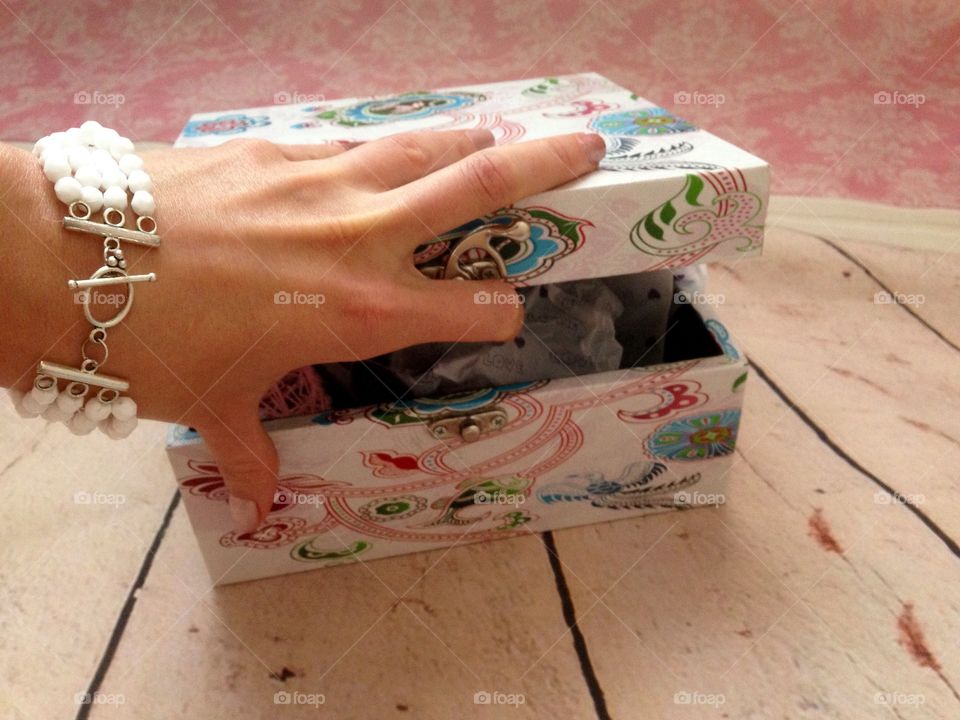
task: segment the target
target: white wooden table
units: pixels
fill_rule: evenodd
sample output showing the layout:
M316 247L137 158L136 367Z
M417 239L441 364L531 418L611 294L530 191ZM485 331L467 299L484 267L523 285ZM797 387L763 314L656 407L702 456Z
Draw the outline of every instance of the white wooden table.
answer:
M829 239L773 228L762 259L713 269L710 292L725 294L722 316L753 364L728 502L721 508L672 513L302 574L211 590L163 454L163 427L147 423L128 444L71 437L60 429L24 425L5 407L0 415L0 515L0 710L9 718L201 718L738 718L960 718L960 323L960 256ZM73 493L84 490L124 495L121 506L76 504ZM874 295L885 290L926 296L922 305L877 304ZM477 692L499 693L514 705L474 704ZM95 705L77 706L74 696L93 687L101 693Z

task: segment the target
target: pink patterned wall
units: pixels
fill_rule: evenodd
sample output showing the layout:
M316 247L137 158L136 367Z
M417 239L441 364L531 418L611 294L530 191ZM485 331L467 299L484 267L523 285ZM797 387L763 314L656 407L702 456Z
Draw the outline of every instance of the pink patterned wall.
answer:
M723 2L599 0L469 0L367 0L360 2L231 2L227 0L40 2L3 0L0 11L0 139L26 141L93 116L140 140L173 141L191 112L270 104L294 95L337 97L595 70L772 162L775 193L850 197L916 207L960 207L960 3L913 0L866 1L794 0Z

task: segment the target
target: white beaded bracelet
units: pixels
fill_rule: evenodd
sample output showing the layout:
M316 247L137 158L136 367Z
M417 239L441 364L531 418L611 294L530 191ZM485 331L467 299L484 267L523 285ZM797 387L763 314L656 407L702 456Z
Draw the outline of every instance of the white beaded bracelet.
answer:
M103 237L104 264L87 279L71 279L66 283L70 289L81 291L85 317L93 327L81 348L82 363L76 368L43 360L39 363L33 387L28 394L9 391L19 415L63 422L75 434L86 435L98 427L109 436L116 439L128 436L137 425L137 405L132 399L120 394L129 390L129 383L123 379L98 373L108 358L107 330L121 323L132 307L135 283L156 281L156 274L128 275L121 243L126 242L153 247L159 247L152 184L131 141L94 121L86 121L79 127L47 136L38 141L33 149L47 178L53 183L56 196L70 208L62 223L66 229ZM95 317L91 307L92 288L126 284L126 300L113 317L103 321ZM137 216L135 229L125 227L128 203ZM94 397L86 398L91 386L101 388ZM102 211L102 223L91 219L94 214ZM63 389L58 388L60 379L67 383Z

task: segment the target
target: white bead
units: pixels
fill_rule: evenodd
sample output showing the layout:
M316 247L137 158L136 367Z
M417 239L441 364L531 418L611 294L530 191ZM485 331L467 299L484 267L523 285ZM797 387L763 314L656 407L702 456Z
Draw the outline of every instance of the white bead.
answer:
M111 418L110 420L100 424L100 427L109 438L116 439L123 439L130 435L137 425L137 419L133 418L126 420L120 420L116 418Z
M111 168L103 168L101 171L102 176L101 189L106 190L111 187L114 187L126 191L127 187L127 178L125 173L118 167L115 166Z
M150 192L143 190L139 190L134 193L131 203L131 206L136 213L141 216L152 216L156 210L155 200Z
M153 189L151 180L148 174L142 170L135 170L128 174L128 188L133 192L142 191L140 190L151 192Z
M73 395L65 390L59 393L56 398L56 406L66 415L72 415L82 408L84 400L83 396L79 396Z
M81 167L74 173L74 177L83 185L99 189L102 180L102 176L99 170L92 165L88 164Z
M108 128L102 128L94 134L94 140L93 145L97 148L108 150L113 142L120 136L115 130Z
M43 388L34 386L30 391L30 395L37 403L39 405L44 407L49 405L56 401L58 396L58 389L55 383L49 387Z
M22 397L15 407L16 412L20 417L27 418L34 418L39 416L44 409L28 394Z
M116 162L107 149L95 148L91 150L91 160L95 167L114 166Z
M127 206L127 194L125 190L115 186L109 187L103 192L103 206L109 208L114 208L118 210L124 210Z
M99 189L94 187L84 186L81 191L81 201L88 206L92 213L100 210L103 206L103 194Z
M67 154L68 160L73 171L79 170L77 169L92 162L90 150L83 146L71 147Z
M43 418L51 422L65 422L69 420L73 413L66 413L60 409L57 402L46 407L41 414Z
M73 127L67 130L64 137L63 142L64 147L69 148L76 146L81 146L83 143L81 129Z
M85 404L83 412L88 418L96 423L107 419L111 414L111 408L110 404L104 403L98 397L93 397Z
M48 152L43 168L44 173L49 180L54 183L63 177L69 176L71 172L69 163L65 154L61 152L60 154L53 154Z
M119 167L127 175L136 170L141 170L143 167L143 161L141 157L133 153L130 153L123 156L119 160Z
M111 412L114 418L121 421L126 421L136 417L137 411L137 406L135 401L131 397L122 396L115 399L111 404Z
M134 152L135 150L134 144L127 138L119 136L110 145L110 152L113 157L118 160L125 155Z
M67 136L66 132L62 131L57 131L48 136L51 140L51 144L56 145L62 147L68 144L67 141Z
M94 120L88 120L81 124L80 129L80 137L83 142L89 145L94 145L96 136L99 131L103 130L103 126L98 122Z
M31 393L27 393L21 398L20 405L25 411L38 413L42 412L46 405L41 405Z
M92 420L83 413L77 413L72 416L67 424L70 431L76 435L86 435L93 431L98 425L97 421Z
M39 158L42 153L44 149L50 145L50 140L49 136L45 136L36 142L33 148L33 154Z
M73 202L81 199L82 184L74 178L69 176L65 176L56 181L54 188L57 196L60 201L68 205Z

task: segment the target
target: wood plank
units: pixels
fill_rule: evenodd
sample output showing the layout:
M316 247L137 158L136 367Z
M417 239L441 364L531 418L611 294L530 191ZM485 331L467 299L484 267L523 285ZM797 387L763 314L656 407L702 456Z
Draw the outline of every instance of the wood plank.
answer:
M955 469L960 465L960 434L955 423L960 416L960 354L901 306L873 302L883 287L860 267L817 238L781 230L770 234L763 258L748 263L715 265L710 281L711 291L726 296L720 311L732 335L748 353L855 460L917 504L949 536L960 539L960 516L954 510L960 479ZM918 310L941 328L957 295L956 265L951 256L904 250L896 254L890 249L856 247L855 251L892 278L903 278L902 292L925 294L931 300Z
M745 417L727 505L558 532L557 542L593 662L614 718L780 718L802 719L955 718L960 710L956 689L960 675L960 618L956 590L960 583L960 564L955 556L903 506L875 502L876 486L834 453L755 376L748 385ZM902 626L912 629L913 648L907 648ZM929 650L932 667L924 667L923 647ZM683 704L686 698L696 698L700 704Z
M827 234L819 236L826 242L830 243L837 251L851 256L855 262L864 266L889 292L902 294L907 302L912 299L917 301L906 306L907 310L914 313L932 326L956 347L960 347L960 325L957 321L957 314L960 307L960 232L954 235L951 252L930 252L906 248L891 248L863 242L853 242Z
M0 708L10 708L13 718L72 717L77 711L74 695L85 691L113 629L116 619L171 495L170 471L162 450L166 426L144 421L123 444L97 433L87 437L74 437L63 426L19 419L6 399L0 404L0 477L5 499L0 508L0 635L4 652L0 653Z
M278 718L317 717L317 708L309 704L276 706L273 695L280 692L324 695L323 713L338 718L404 717L435 718L501 716L524 718L593 716L593 708L564 621L547 555L539 536L462 547L222 587L212 591L184 512L177 512L101 692L124 696L122 712L133 716ZM474 693L482 691L524 695L524 705L493 708L474 704ZM116 714L105 704L94 709L93 719Z

